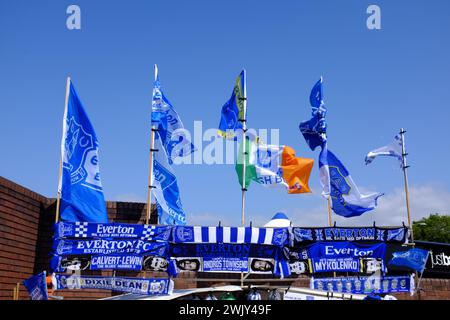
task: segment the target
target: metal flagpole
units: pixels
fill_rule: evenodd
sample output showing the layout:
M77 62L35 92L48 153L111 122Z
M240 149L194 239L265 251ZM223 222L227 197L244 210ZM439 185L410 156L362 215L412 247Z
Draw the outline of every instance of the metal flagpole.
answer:
M146 219L146 224L149 224L150 219L151 209L152 190L154 187L152 183L153 183L153 152L157 151L159 151L154 149L155 137L155 132L157 132L157 126L155 126L152 122L151 127L150 148L149 167L148 188L147 206ZM156 82L158 74L158 68L156 64L154 66L154 78L155 82Z
M410 230L411 242L412 246L414 246L414 237L413 228L410 209L409 192L409 188L407 170L409 167L407 164L406 156L408 155L406 151L405 139L404 136L406 132L403 127L402 129L401 127L400 133L402 145L402 168L404 176L404 180L405 194L407 211L408 221L408 225ZM415 275L415 282L418 281L416 288L418 287L420 283L420 279L418 279L418 273L416 270ZM416 291L417 295L418 291Z
M247 143L246 139L247 125L246 113L247 109L247 101L246 78L246 71L244 68L244 86L243 90L244 98L238 98L243 100L243 119L238 120L242 122L243 132L243 136L242 143L243 149L242 153L243 159L242 174L243 178L242 197L242 227L245 227L245 192L247 191L246 178L246 160L248 153L246 149L246 145Z
M407 132L402 128L400 132L402 145L402 166L404 177L404 183L405 191L406 203L408 219L408 225L410 229L412 243L414 243L413 229L410 209L409 192L408 180L407 169L410 167L407 165L406 156L408 155L406 152L405 141L404 134Z
M423 276L423 273L425 269L427 263L430 255L430 251L428 251L427 256L425 261L425 265L423 269L422 270L420 277L418 280L418 282L416 288L416 294L420 294L419 292L420 288L420 284ZM417 271L416 274L417 276ZM420 295L419 298L420 300Z
M328 218L329 226L332 227L333 227L332 220L332 212L331 199L331 195L329 195L329 197L327 199L328 214ZM334 279L337 275L335 271L333 274Z
M68 101L69 97L71 80L70 76L67 78L66 87L65 103L64 110L63 125L63 129L61 145L61 152L59 168L58 181L58 188L56 206L56 213L55 222L57 223L59 222L60 214L60 204L62 189L62 179L63 161L65 144L67 129L67 123Z
M241 219L242 227L245 227L245 194L247 190L246 179L246 162L248 153L246 149L246 145L247 143L246 139L247 125L246 113L247 109L247 101L246 78L246 71L244 68L244 86L243 91L244 97L238 99L241 99L243 103L243 119L239 119L242 123L242 128L243 132L242 137L242 148L243 146L242 155L243 162L242 169L242 181L243 179L242 186L242 203L241 201L242 209L242 215ZM245 274L241 273L241 287L245 286L244 285L244 275Z

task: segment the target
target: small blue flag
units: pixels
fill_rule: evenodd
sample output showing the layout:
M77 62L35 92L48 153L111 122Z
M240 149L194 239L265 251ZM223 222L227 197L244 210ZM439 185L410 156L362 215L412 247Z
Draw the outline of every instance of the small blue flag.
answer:
M197 150L190 140L190 134L184 127L180 117L162 91L158 73L158 69L155 64L155 81L153 91L152 107L151 120L153 125L157 125L162 144L165 149L168 156L168 160L171 165L175 158L187 156Z
M67 109L64 117L62 146L61 144L63 159L63 171L59 189L61 193L61 220L69 222L87 222L108 223L108 218L99 169L98 142L94 129L79 99L72 83L70 81L70 89Z
M323 78L321 77L314 86L311 91L310 96L310 103L313 109L318 109L323 106L324 106L323 89Z
M326 197L331 196L332 202L332 209L336 214L347 218L359 216L366 212L374 209L377 205L377 199L383 195L382 193L375 193L368 195L362 195L359 191L348 171L335 155L327 149L327 143L325 142L322 147L322 150L319 157L320 180L323 187L323 195Z
M425 268L428 259L429 251L417 248L413 248L407 251L397 252L393 252L393 258L390 260L389 265L408 267L409 268L422 273Z
M238 77L235 84L231 98L223 105L221 112L221 116L218 133L221 136L226 139L232 139L236 140L240 132L243 128L242 124L246 117L244 106L246 94L246 87L245 70L243 70Z
M48 293L46 279L46 273L45 271L28 279L24 281L22 282L29 293L31 300L48 300Z
M326 124L325 118L327 111L324 103L323 96L323 79L321 78L315 85L312 90L310 96L310 102L312 109L312 117L311 119L300 124L299 128L310 148L314 151L317 147L322 145L326 140L327 122Z

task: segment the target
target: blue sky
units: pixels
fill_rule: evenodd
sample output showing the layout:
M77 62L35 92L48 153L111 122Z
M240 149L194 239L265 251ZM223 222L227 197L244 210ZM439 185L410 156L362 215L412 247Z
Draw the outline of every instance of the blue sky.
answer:
M187 128L192 130L194 121L201 120L205 129L218 126L221 106L229 98L235 78L243 67L247 68L248 86L248 124L252 128L280 129L280 142L294 148L299 156L317 158L319 153L310 151L298 130L298 124L310 116L308 100L310 89L322 74L325 80L325 100L328 108L329 146L347 167L356 183L362 190L385 192L386 196L380 199L380 207L360 218L347 220L336 218L339 224L398 224L405 220L402 173L394 159L377 159L367 168L363 162L366 153L391 141L402 126L408 130L406 139L409 156L413 214L416 219L436 211L447 214L450 204L450 174L444 164L450 156L449 137L450 65L450 2L443 0L423 1L306 0L274 2L270 1L83 1L46 1L0 0L0 175L50 197L56 196L62 119L66 76L71 76L93 124L100 142L100 165L106 198L112 200L137 201L146 199L148 171L149 123L152 88L153 64L158 63L164 92L177 110ZM220 220L227 224L240 224L240 191L233 165L187 165L175 167L185 210L191 223L213 224ZM275 212L284 211L298 225L323 225L327 223L326 203L321 197L316 162L310 183L314 191L312 195L289 195L282 189L267 189L255 184L250 187L247 199L247 220L259 224L269 220ZM381 7L382 30L368 30L366 9L372 3ZM66 9L71 3L81 7L81 30L68 30Z

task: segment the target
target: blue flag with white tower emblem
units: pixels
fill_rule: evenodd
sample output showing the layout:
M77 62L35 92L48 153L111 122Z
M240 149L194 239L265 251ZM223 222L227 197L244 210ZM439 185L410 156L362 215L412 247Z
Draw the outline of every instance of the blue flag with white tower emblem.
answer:
M60 216L63 221L72 222L87 222L108 223L108 218L99 171L98 142L94 129L87 115L71 81L70 85L67 108L64 115L63 130L63 137L61 146L61 150L63 159L63 170L59 185L59 191L61 194Z
M155 64L155 81L153 90L152 109L151 120L153 125L157 125L162 144L165 149L168 156L169 165L177 158L187 156L196 150L190 139L190 134L184 127L180 117L162 91L158 73L158 69Z
M181 199L176 176L169 162L166 150L163 145L158 132L155 137L155 150L153 164L153 169L152 186L154 186L154 190L152 194L152 198L156 199L159 224L168 225L186 225L186 217L182 207Z
M413 248L407 251L398 252L394 252L392 258L389 262L390 265L401 266L407 267L419 272L423 272L425 268L429 255L429 251L417 248Z
M367 195L362 195L359 191L348 171L335 155L327 149L327 143L325 142L322 147L319 159L320 176L320 180L323 187L323 196L327 197L331 197L333 210L336 214L347 218L359 216L366 212L374 209L377 205L377 199L383 195L382 193L375 193Z
M31 301L32 300L48 300L48 290L46 280L46 271L43 272L37 275L33 276L28 279L23 281L23 284L27 290L30 296Z
M311 150L315 150L317 147L322 145L326 140L326 136L327 124L325 118L327 111L324 103L323 96L323 80L321 77L320 79L313 88L310 95L310 102L312 109L312 117L311 119L300 124L299 128L307 143Z

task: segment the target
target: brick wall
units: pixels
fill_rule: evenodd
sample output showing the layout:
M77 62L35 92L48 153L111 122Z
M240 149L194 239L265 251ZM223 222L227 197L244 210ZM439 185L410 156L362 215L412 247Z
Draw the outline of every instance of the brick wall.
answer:
M29 277L35 273L35 267L37 252L36 244L39 237L39 230L40 218L45 210L46 198L14 183L1 177L0 178L0 283L0 299L8 299L12 298L12 291L15 284ZM20 290L22 299L29 298L22 284Z
M422 279L420 283L420 287L419 294L411 297L409 294L399 294L395 295L398 299L405 300L450 300L450 279Z
M0 176L0 300L12 299L13 291L16 283L20 283L31 276L49 269L53 230L53 226L55 219L55 199L49 199ZM108 215L111 221L127 223L145 223L146 205L141 203L107 202ZM443 299L450 300L450 280L434 279L422 279L421 286L420 299ZM66 290L56 292L66 300L75 299L95 299L107 297L116 294L108 291L98 290L79 290L73 291ZM174 280L176 288L190 288L211 286L218 283L206 281L196 281L195 275L187 273ZM309 281L306 277L295 282L294 286L309 287ZM143 274L126 272L117 272L117 276L143 276ZM20 299L28 299L28 295L22 283L20 289ZM91 271L91 275L101 275L105 276L112 275L112 272L106 271L101 272ZM151 223L156 223L156 215L155 208L152 208ZM148 274L149 277L167 277L165 273ZM400 299L418 299L407 295L396 295ZM219 275L203 274L204 278L217 278ZM222 274L221 278L227 276Z
M49 270L51 248L56 207L55 199L49 199L0 176L0 300L12 299L15 284L20 282L20 299L28 299L28 295L22 281L45 270ZM107 202L108 213L110 221L129 223L144 223L146 215L146 205L141 203ZM63 296L65 300L75 299L95 299L107 297L118 293L101 290L64 290L56 292L58 296ZM176 288L196 287L196 281L185 281L182 277L175 282ZM113 274L109 271L97 272L92 270L89 274L108 276ZM143 276L143 274L127 272L116 273L120 276ZM166 273L148 273L147 277L167 277ZM157 215L153 207L150 222L156 224Z

